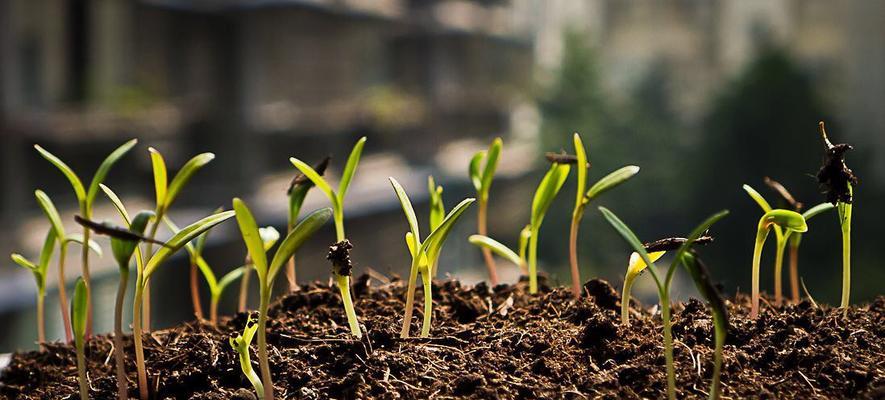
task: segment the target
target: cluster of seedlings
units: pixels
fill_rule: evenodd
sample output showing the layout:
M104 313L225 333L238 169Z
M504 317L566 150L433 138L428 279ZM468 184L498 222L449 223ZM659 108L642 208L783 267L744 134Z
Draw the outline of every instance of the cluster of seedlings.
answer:
M275 398L266 340L269 305L276 276L285 268L290 289L297 289L294 255L299 248L332 218L337 241L328 248L332 276L339 290L352 337L359 340L363 334L350 293L352 267L350 252L353 246L344 231L344 200L357 169L366 138L361 138L351 151L335 190L323 176L330 160L327 156L313 167L295 157L289 159L299 172L288 189L288 219L285 238L272 227L260 228L245 201L233 198L232 211L219 210L181 229L168 216L169 207L196 172L214 159L211 153L199 154L186 163L169 183L162 154L150 147L156 195L156 208L131 215L117 195L102 183L114 164L135 146L136 140L129 141L110 154L99 167L87 191L68 165L38 145L37 151L59 169L71 183L79 203L80 213L74 220L84 228L81 234L67 234L55 205L43 191L37 190L34 195L51 225L37 263L15 253L12 260L33 272L37 285L38 343L45 344L44 301L49 265L55 249L59 248L58 264L59 300L68 342L75 342L81 399L89 399L89 381L85 370L84 347L91 334L92 318L88 262L90 249L100 256L102 248L90 238L91 234L108 235L120 278L114 313L114 347L119 399L128 398L123 338L123 308L132 260L137 268L132 323L139 399L148 400L149 390L142 338L150 329L150 279L169 257L184 247L190 260L190 284L195 316L203 320L198 274L204 278L210 292L209 324L217 324L219 301L226 288L240 279L240 312L246 311L249 278L254 270L259 286L257 320L248 318L241 335L230 339L230 347L239 355L240 367L261 400ZM542 221L573 168L577 172L576 195L569 236L569 255L573 293L576 299L582 294L577 252L578 230L587 205L603 193L623 183L639 172L639 166L627 166L617 169L587 188L589 161L580 135L573 135L575 155L547 153L551 165L535 191L528 224L520 232L517 252L486 235L489 193L503 146L501 138L495 139L487 150L478 152L470 162L469 175L476 190L476 198L465 198L447 213L442 196L444 189L428 176L430 234L421 237L417 215L406 191L393 176L389 180L405 214L409 231L404 236L411 259L401 337L409 338L416 288L420 274L424 297L424 309L420 337L429 337L433 313L432 282L437 273L442 248L454 225L474 202L478 202L477 233L467 239L482 250L491 283L498 283L493 253L510 261L528 276L530 294L538 292L538 241ZM694 246L711 243L710 227L729 213L723 210L706 219L686 237L671 237L644 244L610 209L599 207L601 214L634 250L629 259L621 299L623 327L630 326L630 292L635 281L644 271L649 271L658 291L662 322L668 398L675 398L675 374L671 325L670 288L677 269L682 265L710 306L714 325L714 368L709 397L719 398L722 349L728 329L726 304ZM798 301L798 247L809 218L836 207L843 230L843 307L847 308L850 273L850 228L853 188L858 181L844 163L844 154L851 146L830 143L820 123L826 154L818 178L827 195L827 201L801 213L803 207L781 184L766 178L766 182L792 209L773 209L758 192L744 184L744 189L765 211L758 224L752 265L753 293L751 317L758 316L760 257L765 240L773 230L778 241L775 268L775 303L781 304L781 270L785 249L789 243L792 301ZM244 264L219 277L203 256L209 230L232 217L236 220L246 249ZM82 245L82 276L77 279L69 312L65 292L65 253L70 242ZM120 213L118 224L92 221L92 207L100 189ZM332 207L319 209L299 219L305 196L315 186L327 197ZM254 372L249 354L256 335L259 373ZM668 252L675 254L666 269L659 271L655 263ZM160 224L167 226L172 236L164 241L156 239ZM267 253L276 246L272 258Z

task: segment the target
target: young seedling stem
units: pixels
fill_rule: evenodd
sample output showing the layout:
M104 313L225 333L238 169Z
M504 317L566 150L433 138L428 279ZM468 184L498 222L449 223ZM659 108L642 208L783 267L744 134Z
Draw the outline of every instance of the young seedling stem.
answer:
M530 294L536 294L538 290L537 267L537 252L538 240L540 228L546 213L551 205L556 196L568 177L570 170L570 164L561 164L554 161L542 180L537 189L534 196L531 209L530 232L528 251L528 265Z
M499 160L503 142L501 138L495 138L487 150L475 153L469 165L469 175L476 191L479 206L477 214L477 231L479 235L487 236L487 224L489 192ZM481 248L484 260L488 270L490 284L493 286L497 285L498 281L495 262L490 250L486 248ZM484 164L481 173L480 166Z
M11 259L17 264L31 271L35 279L37 290L37 332L38 330L37 342L40 347L40 351L45 351L46 336L45 331L45 297L46 281L49 265L57 238L55 230L50 228L46 236L40 255L39 261L35 263L16 253L11 254Z
M789 210L775 209L765 213L759 220L754 248L752 270L752 298L751 319L755 319L758 315L759 301L759 272L761 256L765 240L768 236L770 231L781 232L785 230L802 233L808 230L804 217L800 214ZM783 251L777 252L782 262ZM782 232L777 238L784 241ZM775 284L779 283L778 279Z
M75 285L75 289L71 307L71 313L72 329L75 339L78 379L80 395L80 399L85 400L89 400L89 383L86 372L85 352L86 328L88 317L88 290L84 279L80 276Z
M240 289L238 311L241 312L246 312L248 307L248 298L251 270L254 269L254 265L249 254L247 254L245 258L244 265L242 272ZM279 232L272 226L259 228L259 235L264 246L265 252L271 249L280 237Z
M297 223L299 214L305 198L310 189L315 186L304 174L300 173L293 178L287 192L289 203L287 226L287 233L291 231ZM290 291L294 291L298 289L295 262L295 255L287 263L286 275ZM328 156L314 166L315 171L322 177L332 157Z
M235 338L230 338L229 341L232 348L238 353L241 370L253 386L256 392L258 399L265 400L265 389L260 377L254 371L251 364L250 355L250 347L253 339L259 326L253 323L251 317L247 322L245 327L243 333Z

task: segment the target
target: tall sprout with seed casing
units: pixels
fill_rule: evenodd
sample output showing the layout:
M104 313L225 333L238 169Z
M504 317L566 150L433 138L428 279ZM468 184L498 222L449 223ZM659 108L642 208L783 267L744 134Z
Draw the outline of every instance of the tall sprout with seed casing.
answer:
M825 154L822 166L817 174L818 181L826 190L827 201L835 205L838 214L842 236L842 253L843 275L841 303L843 310L843 316L847 316L849 302L851 273L850 269L851 222L854 197L854 188L858 183L858 179L844 162L845 154L854 147L847 144L832 144L827 136L823 120L819 124L819 129L825 148Z
M309 191L314 185L304 174L299 174L293 179L287 192L288 198L288 209L287 232L290 232L297 224L301 209L305 198ZM298 288L297 281L295 263L295 255L287 261L286 275L290 291L294 291ZM317 164L314 168L318 175L322 176L331 158L327 156Z
M477 226L477 233L480 235L487 235L488 202L490 189L497 167L503 144L502 138L495 138L487 150L477 152L472 158L469 167L469 174L472 182L477 194L478 203ZM486 266L487 266L490 282L492 286L497 285L498 281L495 263L490 250L486 248L481 248Z
M75 341L78 377L80 397L83 400L89 400L89 383L87 378L85 356L86 327L88 319L88 291L86 282L81 276L76 281L71 307L71 323Z
M521 273L527 275L527 270L526 251L531 233L531 226L527 225L520 231L518 246L518 254L505 245L487 236L475 234L468 237L468 241L472 244L488 249L499 256L507 260L520 268Z
M223 275L220 280L216 276L212 268L203 257L203 251L209 232L208 230L195 239L192 243L186 243L185 248L189 254L189 259L192 266L196 266L209 287L210 293L210 300L209 321L212 326L216 326L218 319L218 306L224 290L237 280L241 278L247 269L247 265L240 266ZM167 217L165 221L170 230L175 234L179 232L180 228L176 225ZM199 297L191 299L195 302L195 310L199 302ZM224 210L219 208L215 212L220 212ZM199 313L198 317L203 318ZM193 290L192 293L198 293Z
M359 163L366 138L362 137L354 146L349 156L336 192L318 172L306 163L294 157L290 158L291 163L327 196L332 206L336 235L336 241L340 243L347 239L344 228L344 200L349 186ZM339 275L333 271L333 276L341 294L351 331L355 337L360 338L361 334L350 294L350 276Z
M46 341L45 330L45 299L46 279L50 262L57 238L54 229L50 228L47 234L40 254L39 261L35 263L28 259L17 253L12 253L11 258L15 263L29 270L34 276L37 289L37 336L37 341L41 351L45 351L44 345Z
M623 286L621 297L621 323L625 326L630 326L629 313L629 308L632 288L635 281L648 266L642 257L637 252L633 252L630 256ZM661 258L667 251L656 251L648 253L650 260L654 262Z
M762 251L765 242L771 230L775 230L775 232L782 232L785 230L802 233L808 230L805 220L801 214L788 210L776 209L766 212L760 219L758 225L754 248L752 268L752 295L751 318L754 319L758 316L759 294L759 271ZM780 283L780 279L776 279L776 284ZM780 240L783 234L777 238Z
M156 238L157 231L171 205L194 174L214 159L216 155L208 152L199 154L193 157L183 165L170 182L168 180L167 166L161 153L152 147L149 150L153 170L156 204L154 211L156 215L154 222L150 226L147 237L152 240ZM151 312L150 285L144 287L143 322L145 331L150 331ZM148 241L143 255L145 264L148 258L152 257L153 252L152 243ZM192 270L191 274L192 280L191 287L195 287L196 273Z
M576 166L577 183L576 196L571 222L569 242L569 255L572 283L572 291L575 298L580 297L581 291L581 282L577 251L577 243L579 227L584 214L585 207L594 199L603 193L617 186L631 178L641 169L637 166L626 166L610 173L591 186L589 190L585 192L587 181L587 171L589 163L583 143L578 133L574 133L573 138L575 153L577 161Z
M142 304L145 287L152 276L165 261L188 243L215 226L234 216L234 211L225 211L227 212L216 213L190 224L174 235L150 257L135 257L136 261L137 273L133 303L133 333L140 400L147 400L149 392L143 347L142 328ZM113 204L124 221L129 221L129 215L124 205L118 196L107 186L102 185L102 189Z
M279 246L272 260L268 264L266 251L253 215L245 203L240 198L233 198L233 207L241 234L254 266L259 282L260 301L258 327L259 362L264 386L264 399L272 400L274 398L273 385L267 351L266 333L267 313L275 279L279 271L298 248L331 218L333 213L331 209L327 208L321 209L310 214L301 221L286 237Z
M570 172L570 165L553 162L550 168L543 178L534 195L531 209L530 230L528 249L528 258L529 288L530 294L536 294L538 290L537 267L537 252L539 231L544 218L554 199L565 182Z
M432 295L431 291L432 275L431 267L437 263L444 243L454 224L475 199L469 198L463 200L446 215L437 227L422 242L419 230L417 218L410 200L404 189L394 178L390 177L389 179L406 217L410 230L406 235L406 243L409 249L412 259L406 297L406 305L401 333L402 338L409 337L417 276L421 273L425 300L421 337L428 337L431 323L432 311Z
M75 234L67 234L61 220L60 215L51 199L42 190L35 190L35 196L39 206L49 222L54 233L59 246L58 273L58 281L59 303L66 334L66 341L69 342L73 339L67 303L65 269L65 261L69 243L78 243L85 249L90 249L100 257L102 254L101 248L92 240L85 241L84 238L89 235ZM87 335L89 330L87 325Z
M94 174L87 189L74 171L60 159L40 146L35 144L34 147L42 157L54 165L69 181L73 189L78 202L80 214L83 218L91 219L94 200L98 192L99 186L106 178L114 164L132 149L137 143L137 139L131 139L117 148L104 159ZM81 256L82 277L86 282L86 291L90 290L90 278L88 246L83 246ZM91 293L87 293L87 305L88 311L87 326L87 335L91 334L92 328L92 318ZM89 242L89 231L85 226L82 232L84 242ZM66 318L65 326L69 325ZM59 257L64 258L64 253ZM70 341L70 334L67 339ZM65 316L68 311L64 311Z
M229 342L234 351L238 353L239 361L242 372L252 384L258 398L262 400L265 398L265 389L260 377L255 372L251 365L250 352L250 347L253 339L259 327L258 325L253 323L251 317L246 323L242 334L234 338L229 338Z
M240 287L238 312L246 312L247 308L249 283L250 282L251 270L255 268L251 258L247 253L243 270ZM280 238L279 232L272 226L259 228L259 236L263 244L265 252L269 251Z
M663 323L664 351L667 370L667 390L669 399L675 399L675 370L673 358L673 351L672 332L670 316L670 298L669 290L677 265L699 237L716 222L727 215L729 211L721 211L708 218L692 231L685 241L677 250L674 259L670 265L663 280L658 275L656 266L642 243L623 221L618 218L614 213L604 207L598 207L604 217L613 227L628 243L641 258L646 265L657 286L661 310L661 315Z
M775 297L775 304L780 305L782 301L782 269L784 256L787 245L789 244L791 249L791 262L790 269L791 291L794 302L798 302L798 274L797 257L799 244L803 233L786 228L774 224L771 229L775 232L776 240L776 252L774 273ZM773 210L767 200L757 191L748 185L744 184L743 189L760 207L766 213ZM828 210L834 208L832 204L828 203L821 203L803 213L802 216L806 221L820 213Z

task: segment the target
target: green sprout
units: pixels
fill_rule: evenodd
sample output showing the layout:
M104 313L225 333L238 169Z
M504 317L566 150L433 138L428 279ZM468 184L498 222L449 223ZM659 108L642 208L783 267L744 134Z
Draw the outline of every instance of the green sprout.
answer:
M235 338L229 338L230 345L239 356L240 366L243 373L252 384L258 398L263 400L265 397L265 389L260 377L257 375L252 367L250 356L250 347L253 339L259 327L258 325L253 323L251 317L246 323L243 333Z
M36 190L35 194L38 204L46 217L49 221L59 246L58 275L58 281L59 303L63 321L65 327L66 341L69 342L73 340L72 333L70 329L69 311L67 305L65 269L65 260L69 243L78 243L85 249L91 249L101 258L102 251L98 244L91 240L85 241L84 239L89 234L67 234L61 221L61 217L51 199L41 190Z
M847 144L839 144L833 145L829 140L826 133L824 124L821 120L819 124L819 130L825 146L825 156L821 167L817 174L818 181L826 191L827 201L837 207L842 236L842 249L843 277L841 303L845 316L847 316L850 292L850 264L851 220L854 195L854 188L858 183L858 179L844 162L845 154L854 147Z
M168 180L167 166L161 153L152 147L148 148L151 159L154 180L156 204L154 211L156 215L155 219L148 232L147 237L151 240L155 239L159 226L166 215L171 205L178 196L183 188L190 180L192 176L215 158L215 154L207 152L199 154L193 157L183 165L170 182ZM150 284L144 288L143 323L145 331L150 331L151 315ZM148 240L143 256L145 264L153 254L152 243Z
M531 231L531 225L526 225L520 232L518 247L518 254L505 245L489 237L477 234L469 236L468 241L472 244L488 249L499 256L518 266L523 274L527 275L527 270L526 251Z
M333 211L328 208L321 209L306 216L286 237L279 246L270 263L268 263L266 251L256 222L252 213L244 202L238 198L233 198L233 206L239 228L258 277L260 298L258 328L259 363L264 384L264 399L272 400L274 397L272 380L267 352L266 333L267 314L274 282L279 271L297 249L332 217Z
M579 134L575 133L573 137L577 164L577 187L575 204L572 215L569 242L569 258L570 262L573 294L577 299L581 293L581 282L577 251L577 243L579 227L584 214L585 207L594 199L603 193L625 182L639 172L640 168L636 166L625 166L608 174L595 183L585 192L587 181L587 171L589 164L584 146Z
M85 400L89 400L89 383L86 372L85 349L86 331L86 327L88 319L88 290L86 282L82 277L78 277L76 284L71 306L71 326L75 339L75 343L80 399Z
M502 138L495 138L487 150L477 152L472 158L469 167L469 174L472 182L477 194L478 203L477 224L477 233L484 236L487 235L487 211L490 188L497 168L503 144ZM496 266L490 249L481 248L488 271L490 282L492 286L497 285L498 281ZM481 164L483 170L480 172Z
M249 282L250 282L251 270L254 269L254 265L248 253L246 254L240 287L238 312L245 312L247 309ZM258 228L260 238L263 244L265 252L269 251L280 238L280 233L272 226Z
M136 261L137 273L133 303L133 333L140 400L148 400L148 385L143 346L143 340L142 313L145 288L153 275L165 261L188 243L215 226L234 216L234 211L225 211L208 216L187 226L176 233L158 249L155 253L145 260L146 257L135 257ZM121 200L109 187L102 184L101 188L117 210L126 225L131 226L129 214ZM142 241L153 240L152 238L136 236L136 239Z
M754 248L752 270L752 295L751 318L754 319L758 316L759 292L759 272L761 256L764 244L771 230L775 230L779 240L784 234L777 232L789 231L793 231L802 233L807 231L807 225L802 215L794 211L780 209L776 209L766 212L760 219L758 225ZM776 289L780 283L780 279L776 279ZM782 251L780 255L782 259Z
M315 185L303 174L299 173L292 181L287 192L289 202L287 226L287 232L290 232L297 224L299 215L305 198L311 188ZM298 288L297 284L294 254L287 264L286 275L290 291L294 291ZM327 156L313 167L321 177L323 175L329 163L331 158Z
M653 278L658 290L659 299L663 324L664 352L667 371L667 390L669 399L675 399L675 368L673 358L673 352L672 331L670 315L670 295L669 290L677 265L695 242L716 222L728 214L728 211L721 211L708 218L697 227L678 247L674 259L670 265L663 280L658 275L657 268L642 242L636 236L629 227L613 213L605 207L598 207L604 217L613 227L630 245L648 267L649 272ZM630 299L622 299L623 302Z
M17 253L11 254L11 259L17 264L29 270L34 276L37 289L37 328L38 332L37 341L40 347L41 351L45 351L44 345L46 341L45 330L45 299L46 279L50 262L57 238L54 229L51 228L47 233L40 255L39 260L36 264Z
M131 139L117 148L104 159L93 176L88 189L84 185L75 172L63 161L42 147L35 144L34 147L42 157L54 165L69 180L78 201L80 215L87 219L91 218L94 201L99 189L99 185L103 183L114 164L126 154L137 144L137 139ZM86 290L90 291L90 278L88 246L83 246L81 254L82 276L86 283ZM92 330L92 316L91 293L87 292L88 313L87 324L87 336ZM85 226L82 233L84 242L89 243L89 231ZM70 324L65 321L66 329ZM63 314L67 316L67 311L63 310ZM70 334L68 333L68 341L70 341ZM60 254L62 259L66 255Z
M531 208L530 231L528 253L529 290L531 294L536 294L538 290L537 267L537 252L539 231L545 215L559 191L565 182L570 172L570 165L566 163L561 163L554 161L540 183L534 195Z
M407 292L405 313L401 335L402 339L409 337L412 315L416 282L418 273L421 273L425 300L421 337L428 337L431 324L432 312L432 297L431 288L432 274L431 267L437 263L444 243L453 226L463 213L476 199L468 198L462 201L450 211L435 229L434 228L422 243L417 218L410 200L407 194L400 184L391 176L389 179L400 202L407 220L410 230L406 235L406 242L412 257Z
M346 163L336 192L322 176L319 172L302 161L293 157L289 161L305 176L324 193L331 203L336 234L336 243L343 248L347 246L353 246L349 243L345 243L347 239L344 228L344 200L349 186L356 171L366 139L362 137L354 146ZM337 269L333 267L333 277L340 291L352 334L358 338L362 336L359 328L350 293L350 275L337 274ZM350 269L344 268L348 274Z
M210 293L210 298L209 321L212 326L216 326L218 319L218 307L222 295L225 289L238 279L242 277L247 271L247 265L240 266L223 275L219 281L212 268L202 255L208 235L210 231L207 231L200 235L192 242L186 243L185 248L189 255L190 265L200 272L209 287ZM199 293L192 282L192 302L194 302L195 310L201 310L200 304ZM163 219L173 234L178 233L180 230L177 225L168 218ZM198 318L202 318L202 313L197 313ZM220 208L215 211L217 213L224 210Z
M787 245L790 245L790 270L791 292L793 302L797 304L799 300L798 283L798 248L803 234L787 229L783 229L775 224L773 228L776 238L775 279L775 304L780 305L782 301L782 268L784 253ZM784 186L766 176L765 183L779 194L794 211L801 212L804 205L796 200ZM743 185L743 188L748 194L760 207L765 212L771 211L772 207L764 197L749 185ZM822 203L813 207L802 214L806 221L820 213L835 207L829 203Z

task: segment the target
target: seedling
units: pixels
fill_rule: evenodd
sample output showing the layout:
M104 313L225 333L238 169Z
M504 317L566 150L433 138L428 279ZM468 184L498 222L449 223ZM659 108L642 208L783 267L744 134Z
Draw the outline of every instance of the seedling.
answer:
M408 195L402 187L394 178L390 177L389 179L400 202L407 220L410 230L406 235L406 243L410 251L412 258L406 298L406 306L401 335L402 339L409 337L417 276L421 272L425 301L421 337L428 337L431 324L432 312L432 301L431 284L432 278L431 267L437 263L444 243L453 226L463 213L475 201L474 197L462 200L422 242L420 234L416 215Z
M759 221L754 248L752 270L752 299L751 318L755 319L758 315L759 291L759 272L761 256L765 240L768 236L770 231L776 227L780 227L775 232L782 230L790 230L801 233L807 231L807 226L805 220L802 215L793 211L780 209L777 209L766 212ZM779 277L776 281L776 289L780 283ZM782 251L780 255L782 259Z
M76 282L74 293L71 306L71 320L72 330L75 338L75 342L80 399L89 400L89 384L86 373L85 352L86 328L88 317L88 291L86 281L80 276Z
M530 225L526 225L520 233L518 247L518 254L505 245L489 237L481 235L471 235L468 239L469 243L488 249L501 257L518 266L523 274L527 274L526 250L529 238L531 234Z
M144 359L143 342L142 313L145 288L153 275L165 261L188 243L215 226L234 216L233 210L210 215L187 226L173 236L150 257L136 257L137 273L133 303L133 335L138 375L139 393L139 400L148 400L148 388L147 373ZM114 205L124 222L130 225L129 214L117 195L107 186L102 185L102 189Z
M90 220L92 214L93 204L99 188L116 162L131 150L137 143L137 139L131 139L117 148L104 159L93 176L88 189L84 187L83 183L74 171L60 159L40 146L35 144L34 147L40 155L55 166L69 181L77 198L81 216ZM86 283L86 291L90 290L90 278L88 246L83 246L81 254L82 276ZM92 318L91 293L87 292L88 313L87 334L92 332ZM89 243L89 230L83 227L83 242ZM64 259L64 254L61 254L60 258ZM66 327L70 325L66 320ZM68 334L68 341L70 341L70 334ZM64 309L63 314L68 315Z
M775 274L775 304L780 305L782 301L782 268L784 252L788 243L790 244L790 269L791 291L793 302L798 303L799 299L798 286L798 248L803 234L788 229L784 229L776 225L771 228L775 231L776 241ZM764 182L777 192L794 211L801 212L804 205L796 200L780 183L766 177ZM743 185L743 188L764 212L772 211L772 207L764 197L749 185ZM803 213L803 217L807 220L820 213L835 207L829 203L821 203Z
M83 240L89 235L75 234L67 234L61 220L61 218L52 200L42 190L35 190L35 196L40 207L46 217L49 221L59 246L58 273L58 281L59 303L63 321L65 326L66 342L73 340L72 333L70 329L71 323L70 323L66 292L65 263L68 245L72 242L78 243L85 249L91 249L100 256L103 254L98 244L91 240Z
M11 258L14 262L30 271L34 276L37 289L37 328L38 332L37 341L40 347L41 351L45 351L44 344L46 342L45 331L45 316L44 314L46 279L50 262L57 238L54 229L51 228L47 233L40 255L39 260L36 264L17 253L11 254Z
M487 209L490 189L498 163L503 144L502 138L495 138L487 150L476 152L471 161L469 167L469 174L472 182L477 194L478 203L477 224L477 233L484 236L487 235ZM481 248L488 271L490 282L492 286L497 285L498 281L495 262L492 256L491 249ZM480 171L482 165L482 171Z
M259 327L257 324L254 324L251 318L246 323L243 333L235 338L230 338L229 342L234 351L238 352L241 370L253 386L256 392L258 399L265 399L265 390L260 377L255 372L252 367L250 357L250 347L253 339Z
M587 181L587 170L590 166L581 138L577 132L573 137L576 159L577 184L575 204L572 215L569 242L569 258L570 262L573 294L576 298L581 296L581 281L578 261L577 246L578 232L585 208L591 201L603 193L625 182L639 172L639 166L626 166L610 173L592 185L589 190L585 192Z
M189 255L190 264L193 268L198 269L209 287L210 293L210 298L209 321L212 326L216 326L218 319L218 305L225 289L246 273L248 266L244 265L234 269L222 276L220 280L218 280L212 268L202 255L209 232L209 230L197 237L194 241L186 244L185 247ZM192 300L195 310L201 310L200 304L199 293L192 283ZM167 216L164 220L169 228L174 234L181 230ZM202 318L202 313L198 313L198 318ZM224 210L219 208L215 212L220 212Z
M287 192L289 203L288 211L287 232L290 232L297 225L298 219L303 202L310 189L315 185L303 174L299 173L291 182ZM297 284L294 254L287 264L286 276L289 284L290 291L294 291L298 288ZM327 156L313 167L321 177L323 175L330 161L330 157Z
M826 200L837 207L842 236L843 282L842 287L841 306L844 310L844 315L847 316L850 292L850 248L851 220L853 201L853 188L858 184L858 179L846 165L844 160L846 152L854 148L846 143L833 145L829 140L826 133L824 124L821 120L819 124L819 130L825 146L825 155L822 166L817 174L818 181L826 191Z
M291 163L327 196L331 204L336 233L336 243L343 246L346 239L344 227L344 200L349 186L352 180L359 162L366 139L362 137L354 146L345 165L336 193L319 172L297 158L290 158ZM362 337L353 308L353 304L350 294L350 276L337 274L333 269L333 277L340 291L352 334L357 338Z
M253 215L245 203L240 198L234 198L233 206L240 231L254 266L259 282L260 301L258 327L259 362L262 376L261 380L264 384L264 398L270 400L274 398L272 380L267 352L266 333L267 312L275 278L279 271L296 250L310 237L332 217L333 211L327 208L321 209L310 214L289 233L279 246L271 262L268 264L266 251Z
M528 253L529 290L531 294L536 294L538 289L537 278L537 251L539 231L545 215L556 196L568 177L570 170L570 164L557 162L562 160L554 160L550 168L543 178L535 192L531 208L530 231Z
M248 254L247 254L242 274L239 299L239 312L245 312L247 309L249 282L250 282L251 270L254 269L254 264ZM263 244L265 252L269 251L280 238L279 232L272 226L259 228L259 235Z
M156 216L147 236L151 240L147 241L146 248L143 254L145 264L153 254L152 243L156 236L159 226L166 215L171 205L195 173L214 159L216 155L208 152L199 154L193 157L183 165L169 183L167 177L167 166L161 153L154 148L148 147L151 158L154 180L156 204L154 212ZM150 285L144 287L143 324L146 331L150 331L151 314Z
M428 176L428 189L430 202L429 207L429 225L431 232L441 225L446 215L444 203L442 198L443 188L442 186L435 183L433 176ZM438 271L438 261L431 266L431 276L436 278Z
M695 242L716 222L728 214L728 211L721 211L708 218L702 223L680 244L663 280L658 276L657 269L651 257L642 243L623 221L605 207L599 207L604 217L614 228L630 245L647 266L657 286L661 310L661 315L663 323L664 351L667 370L668 390L668 399L675 399L675 369L673 361L673 349L670 311L669 288L677 265ZM622 301L629 301L629 299L622 299Z

